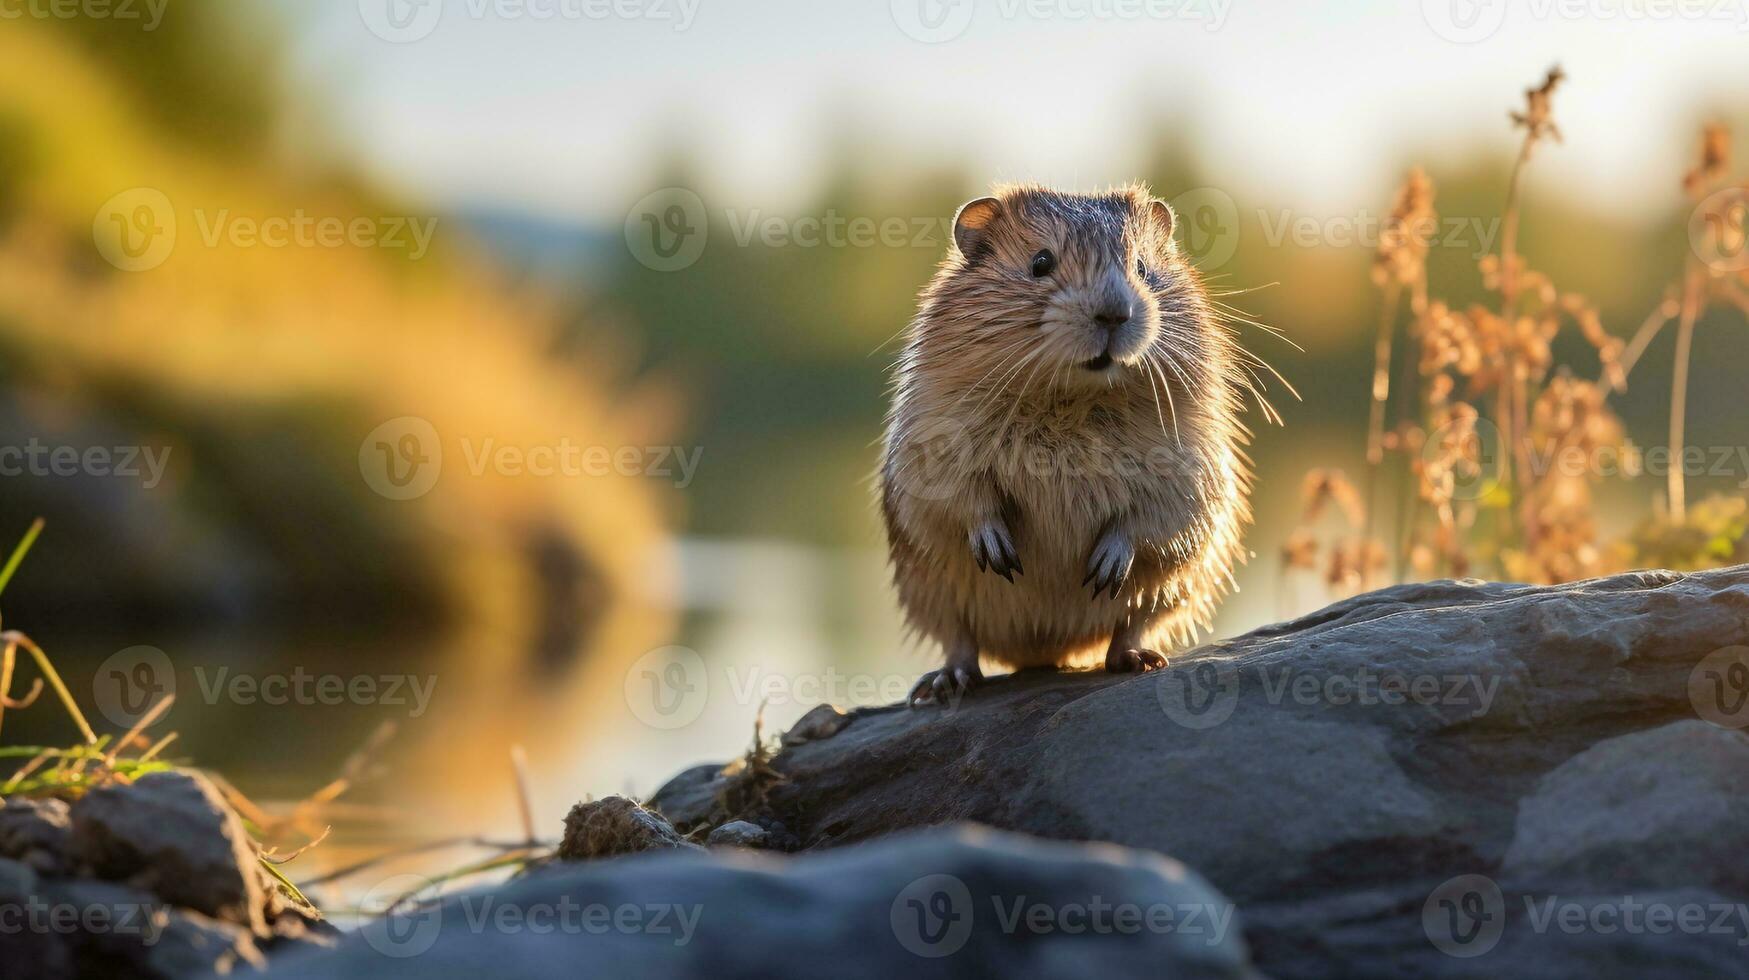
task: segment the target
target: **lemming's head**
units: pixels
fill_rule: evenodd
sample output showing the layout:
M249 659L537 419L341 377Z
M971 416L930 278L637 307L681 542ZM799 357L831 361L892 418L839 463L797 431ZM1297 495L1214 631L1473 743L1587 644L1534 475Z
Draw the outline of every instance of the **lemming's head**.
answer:
M1200 346L1189 298L1197 291L1193 272L1181 261L1173 241L1174 212L1138 185L1099 194L1067 194L1032 186L1013 186L963 205L954 221L954 250L926 297L922 329L938 332L933 347L960 349L1027 363L1028 377L1069 388L1113 385L1129 373L1146 372L1151 353L1171 359L1170 345Z

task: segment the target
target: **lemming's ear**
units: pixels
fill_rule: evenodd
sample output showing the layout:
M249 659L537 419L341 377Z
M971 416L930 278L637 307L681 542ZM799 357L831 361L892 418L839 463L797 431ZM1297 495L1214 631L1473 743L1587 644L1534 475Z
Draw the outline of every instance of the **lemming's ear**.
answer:
M999 200L993 197L983 197L966 203L957 212L954 221L953 233L955 244L961 254L969 257L975 254L979 247L987 241L987 230L1000 211L1001 205Z
M1167 240L1171 240L1175 225L1175 215L1170 205L1161 199L1155 198L1150 203L1150 209L1152 220L1159 228L1163 237Z

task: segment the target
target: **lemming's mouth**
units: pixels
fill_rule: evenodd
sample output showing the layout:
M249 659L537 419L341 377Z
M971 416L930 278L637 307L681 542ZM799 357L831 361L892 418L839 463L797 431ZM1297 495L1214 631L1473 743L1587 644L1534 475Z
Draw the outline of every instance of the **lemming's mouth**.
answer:
M1109 352L1104 352L1096 357L1084 362L1082 366L1086 369L1092 371L1104 371L1112 365L1113 359Z

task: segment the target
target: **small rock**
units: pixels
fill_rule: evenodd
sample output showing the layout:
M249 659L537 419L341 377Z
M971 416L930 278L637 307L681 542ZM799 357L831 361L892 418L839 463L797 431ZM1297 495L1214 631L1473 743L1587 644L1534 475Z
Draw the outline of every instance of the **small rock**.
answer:
M0 856L22 862L43 874L54 875L65 873L65 859L70 829L67 803L57 799L35 800L17 798L10 800L0 800Z
M266 890L255 847L238 817L207 779L184 771L148 774L132 784L101 787L88 793L71 808L70 856L102 878L141 887L170 904L182 906L220 920L240 925L259 937L269 933L265 920Z
M783 745L790 746L830 738L850 723L851 716L834 705L823 703L810 710L782 737Z
M699 846L686 840L660 815L624 797L611 796L604 799L575 805L565 819L565 832L556 856L563 861L583 861L654 850L700 850Z
M718 827L708 835L707 844L714 847L723 846L763 849L768 846L771 835L766 829L748 821L736 820Z
M719 801L729 783L722 764L704 764L689 768L665 784L650 801L650 808L656 810L675 826L689 831L698 826L711 824L722 818Z

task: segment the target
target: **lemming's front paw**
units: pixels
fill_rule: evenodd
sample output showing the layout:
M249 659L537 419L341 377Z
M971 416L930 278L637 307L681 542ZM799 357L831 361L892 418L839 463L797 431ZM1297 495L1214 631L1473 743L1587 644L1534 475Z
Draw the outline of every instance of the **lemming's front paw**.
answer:
M1129 576L1135 560L1135 548L1128 535L1114 529L1108 532L1096 543L1088 560L1086 576L1083 580L1083 586L1092 585L1092 595L1096 598L1107 591L1112 598L1116 598Z
M999 520L986 523L972 529L969 535L969 542L972 554L980 570L992 571L1012 583L1014 574L1024 574L1011 534L1003 523Z
M984 678L977 664L973 663L969 666L949 666L925 673L916 683L907 698L907 705L914 707L931 702L945 708L955 707L968 692L983 682Z

